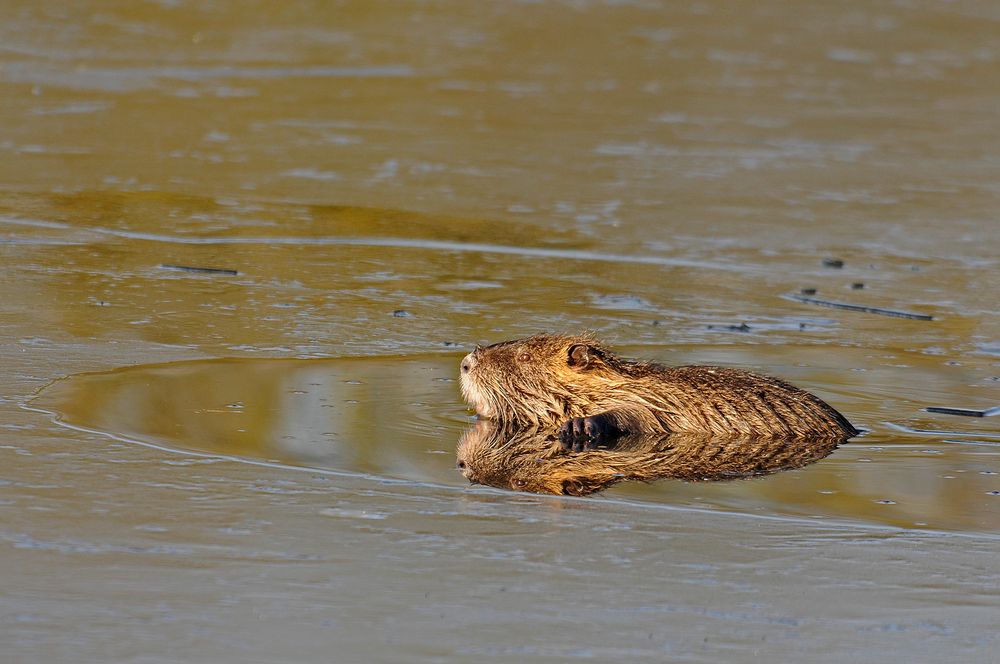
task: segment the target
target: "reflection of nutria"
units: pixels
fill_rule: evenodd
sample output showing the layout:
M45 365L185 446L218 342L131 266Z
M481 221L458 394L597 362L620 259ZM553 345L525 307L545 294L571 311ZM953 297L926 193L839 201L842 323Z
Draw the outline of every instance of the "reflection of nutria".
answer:
M718 436L690 433L656 434L632 434L618 438L611 449L587 447L582 452L570 452L556 438L555 429L510 428L488 420L482 420L464 434L456 450L457 466L470 482L516 490L555 494L586 495L626 480L650 481L668 478L690 481L729 480L756 476L804 466L827 456L836 448L842 437L816 437Z
M816 396L780 380L735 369L705 366L667 367L652 363L621 360L593 338L582 336L539 335L478 348L461 361L461 383L463 395L481 416L509 424L538 426L561 425L563 439L593 439L629 433L699 432L726 435L821 436L847 438L859 432L838 412Z

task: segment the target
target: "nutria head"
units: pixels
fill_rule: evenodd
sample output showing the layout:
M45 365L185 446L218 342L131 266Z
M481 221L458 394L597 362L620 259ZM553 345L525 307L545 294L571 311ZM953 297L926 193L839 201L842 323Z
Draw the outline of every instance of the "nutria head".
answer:
M568 417L581 416L584 410L593 405L593 395L622 377L616 369L623 363L590 336L538 335L478 348L461 360L460 376L463 395L482 417L513 424L536 426L563 422Z

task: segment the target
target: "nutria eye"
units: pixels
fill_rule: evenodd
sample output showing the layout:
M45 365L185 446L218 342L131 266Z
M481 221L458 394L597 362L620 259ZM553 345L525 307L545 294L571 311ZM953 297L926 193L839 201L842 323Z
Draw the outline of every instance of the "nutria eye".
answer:
M461 369L462 373L468 373L470 369L470 366L468 362L463 362L461 365Z
M526 363L531 361L531 356L529 353L523 352L525 353L521 353L518 357L518 360L523 363Z
M459 460L457 463L457 467L460 469L465 469L466 465L466 464L463 460Z

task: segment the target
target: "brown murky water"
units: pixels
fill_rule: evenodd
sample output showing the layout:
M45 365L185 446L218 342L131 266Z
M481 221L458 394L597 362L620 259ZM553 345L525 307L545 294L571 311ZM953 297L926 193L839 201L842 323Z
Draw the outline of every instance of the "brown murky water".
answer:
M926 413L927 405L986 409L1000 404L999 188L1000 13L991 3L950 3L496 3L7 3L0 8L0 353L0 569L4 571L0 639L11 661L534 661L602 658L635 661L993 661L1000 610L1000 419ZM809 467L744 482L618 486L594 498L565 499L469 487L454 467L454 446L470 422L454 381L458 358L473 344L540 331L592 329L627 354L675 363L712 362L767 371L815 391L870 432ZM921 321L821 307L789 297L816 288L814 298L933 316Z

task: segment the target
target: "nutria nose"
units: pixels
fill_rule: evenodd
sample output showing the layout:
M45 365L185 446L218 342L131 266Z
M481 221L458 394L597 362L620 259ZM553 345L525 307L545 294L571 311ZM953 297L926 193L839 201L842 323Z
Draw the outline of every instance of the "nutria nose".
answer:
M475 362L473 358L473 354L471 353L464 357L461 363L461 372L464 374L468 374Z

